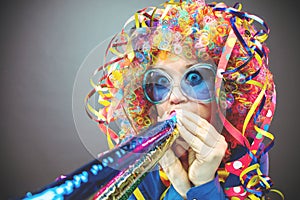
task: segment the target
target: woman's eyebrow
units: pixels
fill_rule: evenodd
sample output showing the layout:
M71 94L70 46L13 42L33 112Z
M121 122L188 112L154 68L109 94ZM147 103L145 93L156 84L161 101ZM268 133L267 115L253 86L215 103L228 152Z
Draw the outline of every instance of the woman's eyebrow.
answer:
M194 64L185 65L186 70L187 69L196 64L197 63L192 63Z
M161 69L165 71L164 65L152 65L148 68L154 68ZM187 69L195 65L196 64L198 63L193 63L191 64L185 65L183 66Z

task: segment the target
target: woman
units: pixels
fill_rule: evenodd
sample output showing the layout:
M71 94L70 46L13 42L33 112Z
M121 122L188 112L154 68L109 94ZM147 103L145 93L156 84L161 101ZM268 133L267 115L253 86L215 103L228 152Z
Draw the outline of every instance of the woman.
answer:
M172 188L167 194L168 199L176 199L179 195L185 198L189 190L193 187L203 185L214 180L215 173L218 168L227 148L227 144L224 137L218 133L214 127L208 122L213 122L212 115L215 108L215 102L212 102L213 98L214 81L215 73L215 66L208 63L200 62L197 60L189 60L173 55L168 55L168 59L162 60L159 59L155 65L145 73L144 79L145 91L146 97L156 105L159 120L161 120L175 110L178 122L177 127L180 133L180 137L173 146L173 150L168 150L160 162L160 164L172 184ZM218 187L211 187L220 191L213 191L207 198L212 199L224 198L223 193ZM192 189L189 193L192 196L188 199L198 198L204 199L198 190L195 195L191 194Z
M247 199L262 199L273 185L268 175L268 160L267 153L273 143L273 136L267 131L275 109L275 88L272 75L268 68L268 49L263 42L267 39L268 29L264 22L258 17L242 12L240 3L231 8L222 3L208 5L204 1L194 0L177 2L171 1L165 4L163 8L146 8L139 11L126 22L124 30L111 41L106 54L107 62L101 69L100 80L95 86L101 107L96 110L88 106L91 115L95 115L101 129L107 136L110 147L121 143L131 136L139 133L158 121L165 120L172 111L176 111L177 125L180 135L170 150L164 155L156 169L149 173L131 197L133 199ZM254 21L260 23L264 29L259 31L252 23Z

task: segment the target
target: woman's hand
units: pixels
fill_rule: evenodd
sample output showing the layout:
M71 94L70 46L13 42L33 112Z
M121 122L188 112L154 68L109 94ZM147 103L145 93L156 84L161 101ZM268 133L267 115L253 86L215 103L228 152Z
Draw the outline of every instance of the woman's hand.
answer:
M217 170L224 155L227 148L227 144L224 137L219 133L215 129L209 122L197 115L191 112L179 110L176 110L177 118L178 121L177 126L181 136L189 146L177 142L173 145L172 149L168 150L160 161L160 164L174 187L180 195L186 198L186 194L192 185L197 186L204 184L214 179Z

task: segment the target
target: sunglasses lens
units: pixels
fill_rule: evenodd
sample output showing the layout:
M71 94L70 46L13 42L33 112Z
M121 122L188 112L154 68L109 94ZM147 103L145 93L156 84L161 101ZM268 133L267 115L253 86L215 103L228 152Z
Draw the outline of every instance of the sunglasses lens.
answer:
M169 77L161 70L154 70L156 69L147 71L144 77L143 84L144 92L147 98L147 99L153 103L159 103L165 100L166 100L171 89L171 82Z
M211 101L213 97L214 91L214 83L215 73L211 66L209 65L198 64L190 68L189 69L184 75L181 81L181 88L183 93L189 97L193 99L202 101L207 102Z

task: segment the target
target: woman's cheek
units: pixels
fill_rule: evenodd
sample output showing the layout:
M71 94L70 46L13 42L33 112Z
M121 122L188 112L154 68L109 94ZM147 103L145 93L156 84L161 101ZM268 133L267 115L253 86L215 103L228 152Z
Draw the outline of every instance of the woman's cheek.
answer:
M167 106L163 104L158 104L160 105L156 105L157 113L158 113L158 117L162 120L166 119L167 117L167 115L170 111L167 110Z

